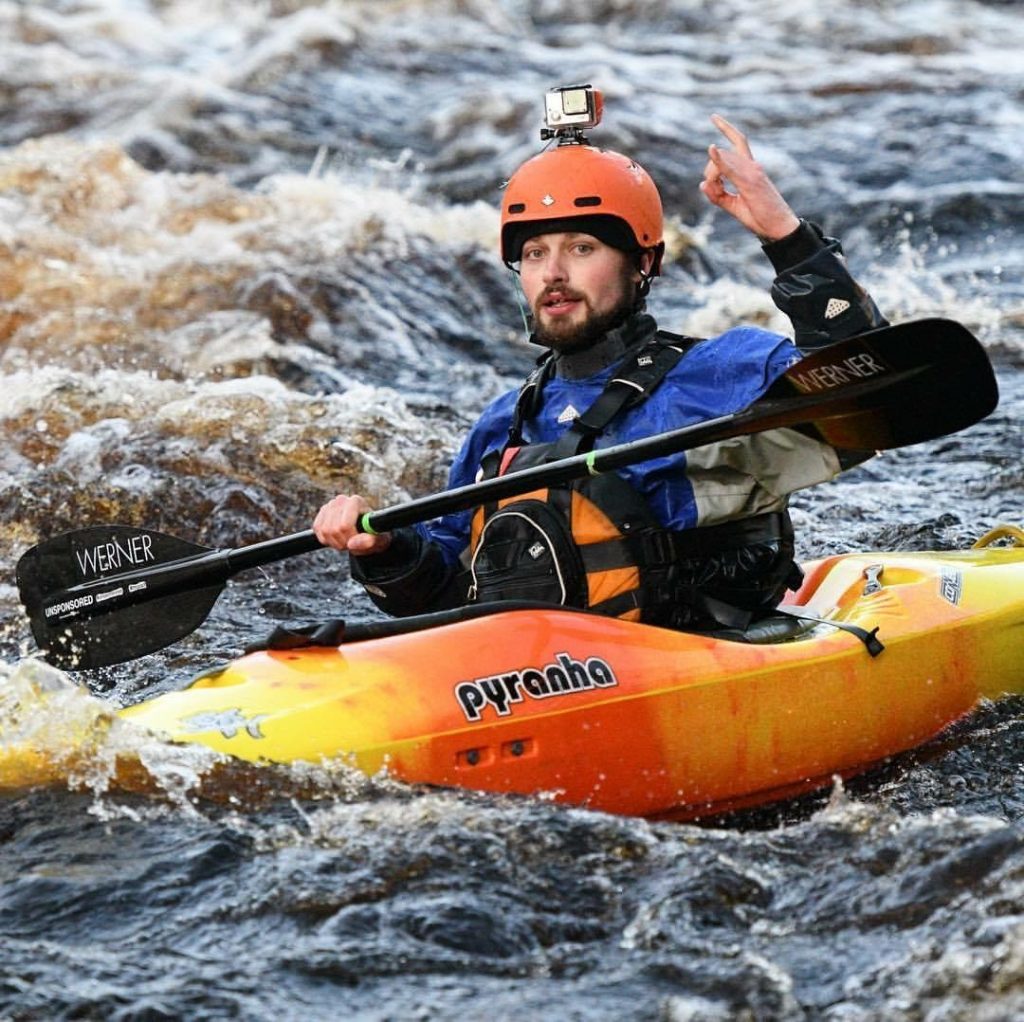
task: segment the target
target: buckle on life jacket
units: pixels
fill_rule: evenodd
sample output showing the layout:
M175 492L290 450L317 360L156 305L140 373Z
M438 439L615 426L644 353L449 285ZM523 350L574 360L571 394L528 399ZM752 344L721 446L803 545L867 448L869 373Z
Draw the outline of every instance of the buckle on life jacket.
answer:
M656 529L654 530L647 530L639 535L642 553L642 561L645 565L654 566L671 565L678 557L674 537L674 533L669 530Z

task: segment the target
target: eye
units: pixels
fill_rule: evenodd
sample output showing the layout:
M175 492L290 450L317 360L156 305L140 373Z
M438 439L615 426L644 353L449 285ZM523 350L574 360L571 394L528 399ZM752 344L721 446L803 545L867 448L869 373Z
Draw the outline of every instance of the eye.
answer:
M589 242L581 241L574 244L573 248L576 253L582 255L586 255L594 251L594 245Z
M540 259L543 255L543 250L538 246L525 246L522 251L521 258L523 261Z

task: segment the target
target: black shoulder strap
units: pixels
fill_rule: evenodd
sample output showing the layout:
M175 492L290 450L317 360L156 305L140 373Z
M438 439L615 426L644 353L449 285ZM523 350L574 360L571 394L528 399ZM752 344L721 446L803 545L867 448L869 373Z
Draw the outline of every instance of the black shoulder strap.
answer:
M554 359L552 351L548 351L539 359L536 367L529 375L520 388L509 429L508 447L522 446L523 442L522 428L524 423L535 415L541 406L543 387L554 371Z
M698 339L658 331L654 338L622 363L596 400L587 410L575 419L553 447L549 460L556 460L574 455L592 447L595 440L622 411L635 407L645 401Z

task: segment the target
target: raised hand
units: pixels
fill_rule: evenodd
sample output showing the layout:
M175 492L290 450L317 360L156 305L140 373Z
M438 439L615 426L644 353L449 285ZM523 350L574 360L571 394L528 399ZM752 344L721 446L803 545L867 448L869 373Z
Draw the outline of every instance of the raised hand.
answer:
M754 158L747 137L721 115L716 114L711 117L712 122L731 144L732 148L723 148L715 144L709 145L709 155L700 189L710 202L726 211L765 242L778 240L793 232L799 225L799 220L762 167Z

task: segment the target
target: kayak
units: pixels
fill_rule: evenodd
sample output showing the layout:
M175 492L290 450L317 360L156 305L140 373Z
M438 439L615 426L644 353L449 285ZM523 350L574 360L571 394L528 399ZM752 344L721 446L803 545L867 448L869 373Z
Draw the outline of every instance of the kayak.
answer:
M117 712L117 716L175 743L199 745L254 765L341 760L370 776L380 773L410 783L529 795L618 814L682 820L778 800L857 774L927 742L983 701L1024 691L1024 532L1003 526L1015 545L993 545L989 536L971 551L847 554L809 563L803 585L783 609L803 616L779 615L745 633L690 634L559 608L516 608L430 627L396 624L399 633L331 645L261 650L205 674L180 691L164 693ZM34 751L9 744L0 754L0 776L10 787Z
M123 710L122 716L179 742L198 742L242 760L286 763L343 757L367 774L386 773L405 782L550 796L559 801L632 816L690 816L781 798L859 771L928 741L983 700L1024 691L1024 550L990 546L963 552L839 556L812 564L795 602L806 613L874 633L885 649L873 657L861 637L828 624L814 625L803 637L761 642L683 633L560 609L513 610L424 630L345 644L253 653L183 689Z

